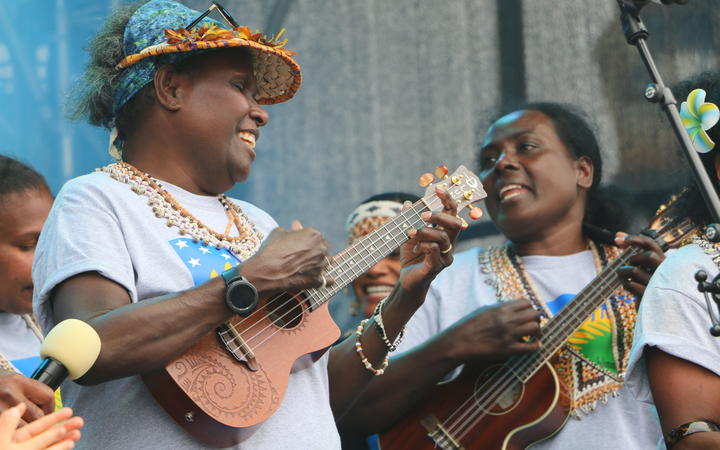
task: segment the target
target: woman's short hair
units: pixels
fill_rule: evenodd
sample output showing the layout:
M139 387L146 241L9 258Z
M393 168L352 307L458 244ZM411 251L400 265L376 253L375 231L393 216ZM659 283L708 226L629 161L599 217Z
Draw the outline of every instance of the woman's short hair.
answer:
M36 189L50 191L48 186L43 176L29 166L15 159L0 154L0 198L13 193Z

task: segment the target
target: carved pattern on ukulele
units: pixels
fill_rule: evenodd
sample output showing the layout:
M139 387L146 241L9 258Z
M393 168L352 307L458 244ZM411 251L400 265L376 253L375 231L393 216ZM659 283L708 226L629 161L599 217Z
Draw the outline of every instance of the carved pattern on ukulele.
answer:
M272 386L265 372L261 369L257 371L239 371L231 372L226 369L226 356L218 352L217 356L211 353L195 354L181 362L176 362L175 367L181 370L177 378L180 384L194 402L206 411L210 411L217 416L229 419L238 417L249 418L262 414L266 409L268 404L277 405L280 401L278 393ZM243 377L240 381L234 377L239 375ZM242 387L243 393L237 390Z

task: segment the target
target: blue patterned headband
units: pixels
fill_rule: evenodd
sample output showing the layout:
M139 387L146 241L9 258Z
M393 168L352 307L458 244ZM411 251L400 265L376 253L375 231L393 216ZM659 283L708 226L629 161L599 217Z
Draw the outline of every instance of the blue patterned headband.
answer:
M149 47L165 43L167 39L164 29L175 29L183 27L194 20L200 13L173 1L167 0L152 0L138 8L126 25L124 36L124 55L133 55ZM146 58L124 69L120 75L114 92L113 107L113 117L136 94L145 86L153 81L155 72L160 65L176 63L190 55L186 52L161 55L155 58ZM207 17L198 25L221 25L220 23Z

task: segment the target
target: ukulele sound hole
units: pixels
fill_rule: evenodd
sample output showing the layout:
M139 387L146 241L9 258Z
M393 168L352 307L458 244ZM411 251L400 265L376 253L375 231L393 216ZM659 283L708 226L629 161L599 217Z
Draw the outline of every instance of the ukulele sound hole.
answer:
M473 394L477 407L481 409L490 415L503 415L513 410L520 402L524 394L525 384L509 373L502 367L494 366L484 371L476 380Z
M276 326L288 329L296 327L301 323L303 314L303 309L302 305L303 299L300 294L295 295L283 294L268 302L265 306L268 316Z

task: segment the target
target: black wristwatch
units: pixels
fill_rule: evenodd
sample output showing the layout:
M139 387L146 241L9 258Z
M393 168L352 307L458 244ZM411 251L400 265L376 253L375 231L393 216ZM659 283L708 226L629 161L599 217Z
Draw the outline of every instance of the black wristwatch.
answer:
M238 272L236 267L223 271L222 276L226 285L225 302L228 308L238 315L246 316L255 310L258 302L258 294L255 286L245 278Z

